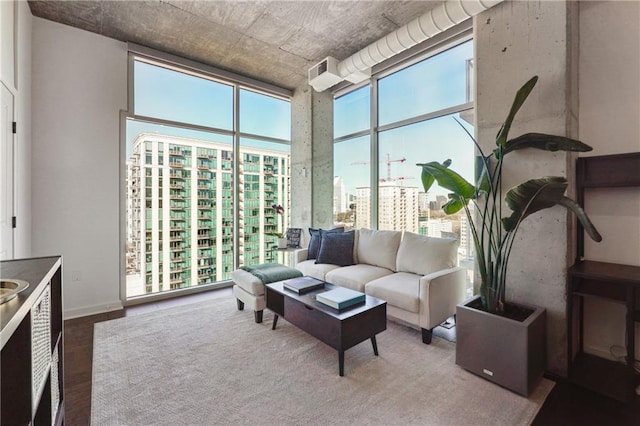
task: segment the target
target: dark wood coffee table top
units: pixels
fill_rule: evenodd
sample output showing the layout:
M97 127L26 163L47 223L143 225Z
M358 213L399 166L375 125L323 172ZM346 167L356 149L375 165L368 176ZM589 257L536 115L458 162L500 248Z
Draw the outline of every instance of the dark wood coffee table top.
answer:
M339 320L343 320L350 317L357 315L365 311L386 303L387 302L372 296L365 295L365 303L352 306L344 309L338 310L322 303L315 299L316 295L339 287L340 286L325 282L325 288L316 290L300 295L283 287L286 280L269 284L266 286L274 291L292 299L296 300L308 306L321 311ZM278 314L282 315L282 311Z
M279 316L330 346L338 351L339 357L339 375L344 376L344 351L370 338L376 357L378 353L376 335L386 329L386 302L371 296L365 295L365 302L342 310L338 310L319 302L314 298L318 294L339 287L326 282L324 288L300 295L294 292L284 289L282 281L265 285L266 307L275 313L272 328L275 330Z

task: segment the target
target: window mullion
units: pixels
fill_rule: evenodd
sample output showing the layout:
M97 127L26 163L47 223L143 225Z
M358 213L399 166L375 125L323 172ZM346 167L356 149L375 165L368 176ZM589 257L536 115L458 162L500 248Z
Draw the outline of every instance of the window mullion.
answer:
M239 200L239 189L240 181L239 177L240 161L239 159L240 155L240 88L235 84L233 101L234 109L233 158L233 198L234 202L233 215L234 251L234 269L240 265L241 239L240 231L241 227L240 221Z
M371 148L371 178L370 185L371 189L370 193L371 201L371 209L370 213L371 217L371 224L373 229L378 229L378 222L379 178L379 171L378 132L378 79L372 79L370 88L371 92L370 101L370 118L371 124L370 128Z
M229 130L211 127L194 124L190 123L180 122L164 119L141 115L129 114L128 117L134 120L173 127L176 127L188 130L195 130L205 132L222 134L227 135L234 135L234 130Z
M381 132L418 123L464 111L475 108L473 102L467 102L467 103L436 111L424 114L381 126L377 130Z

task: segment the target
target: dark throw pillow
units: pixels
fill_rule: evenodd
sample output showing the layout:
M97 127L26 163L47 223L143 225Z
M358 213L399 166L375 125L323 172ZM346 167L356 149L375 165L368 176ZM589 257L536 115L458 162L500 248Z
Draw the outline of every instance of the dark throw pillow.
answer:
M355 234L353 231L340 233L320 230L321 238L320 248L316 260L315 264L331 264L341 266L349 266L354 264L353 259L354 240Z
M309 260L317 258L321 243L321 232L334 233L340 233L344 232L344 228L335 228L327 231L325 230L309 228L309 232L311 237L309 242L307 259Z
M310 237L310 241L308 247L308 252L307 259L309 260L317 258L318 250L319 252L321 238L319 229L315 229L309 228Z

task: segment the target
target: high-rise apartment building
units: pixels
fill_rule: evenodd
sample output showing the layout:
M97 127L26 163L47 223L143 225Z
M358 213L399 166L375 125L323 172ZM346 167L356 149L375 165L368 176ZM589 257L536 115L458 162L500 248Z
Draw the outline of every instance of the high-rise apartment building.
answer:
M459 252L462 257L466 259L473 259L474 255L474 249L470 226L468 219L466 215L461 215L460 220L460 241ZM475 213L474 205L473 203L469 203L469 208L472 218Z
M418 231L419 208L418 197L419 191L417 187L411 187L399 185L392 182L382 182L379 186L378 230L403 230L414 232Z
M372 228L371 217L371 191L370 187L357 187L356 190L356 215L355 220L354 227L359 228Z
M343 180L343 178L339 176L334 176L333 195L333 214L335 214L347 211L348 207L348 196Z
M378 230L405 230L417 233L419 229L419 189L416 187L404 186L396 184L392 182L382 182L379 187L378 214ZM369 187L356 188L357 193L356 198L356 226L359 227L371 228L370 212L371 202L371 191Z
M127 278L128 296L150 293L216 282L229 279L235 266L234 233L237 228L239 257L241 265L275 261L274 254L270 249L274 240L264 232L282 232L288 222L285 215L279 215L270 207L274 204L285 206L285 214L289 211L289 153L250 147L241 148L238 175L238 197L239 223L234 225L234 183L233 150L231 145L186 138L142 133L133 141L133 152L128 162L127 203ZM136 288L128 283L131 276L131 282L140 281Z
M428 228L427 236L431 237L440 238L444 237L443 233L447 235L452 233L453 229L453 224L451 220L447 219L431 219L427 221L427 230Z

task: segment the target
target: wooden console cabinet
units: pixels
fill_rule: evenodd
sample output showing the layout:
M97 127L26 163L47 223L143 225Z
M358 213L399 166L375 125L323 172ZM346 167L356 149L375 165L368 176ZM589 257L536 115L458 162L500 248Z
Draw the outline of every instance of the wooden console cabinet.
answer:
M60 425L64 423L64 395L63 352L64 354L62 291L62 257L46 257L42 258L5 261L0 262L0 277L4 279L20 279L28 282L30 286L13 299L0 305L0 426L42 425Z
M635 322L640 322L640 267L636 266L583 260L584 250L584 234L582 228L578 222L578 254L576 262L568 271L567 294L568 342L569 378L572 382L620 401L629 402L635 395L635 388L639 381L633 365L635 358ZM626 339L626 364L588 354L583 351L583 333L584 301L585 297L597 297L621 303L626 307L625 333ZM640 187L640 153L625 154L579 158L577 164L577 202L584 206L585 190L591 188Z

